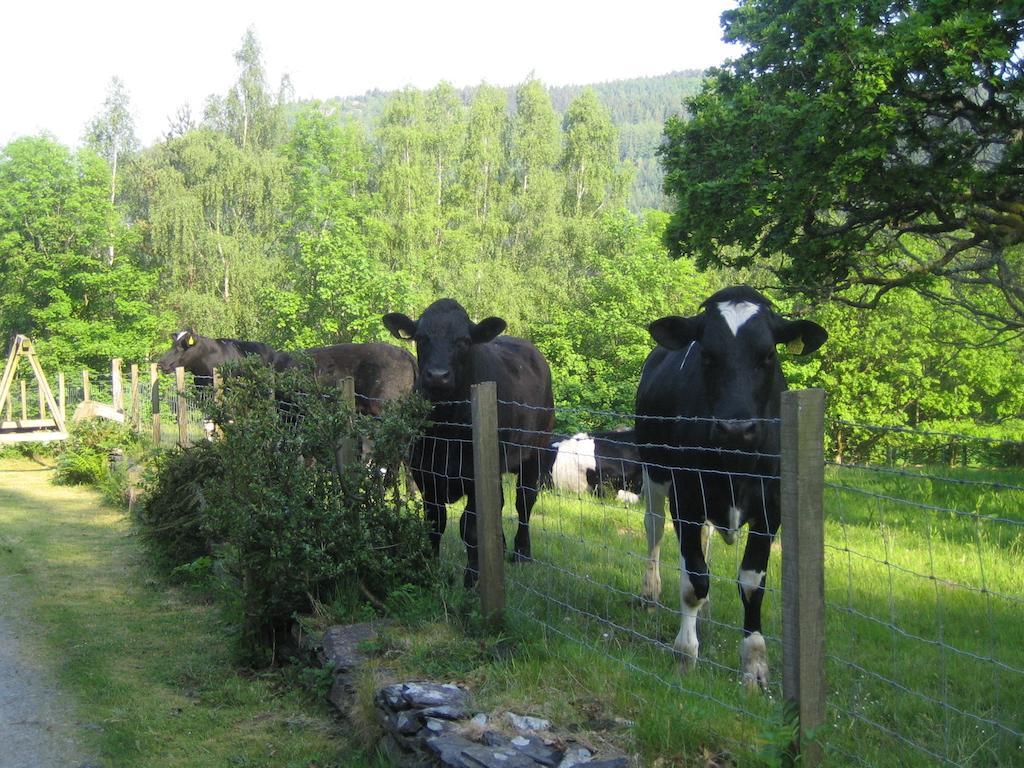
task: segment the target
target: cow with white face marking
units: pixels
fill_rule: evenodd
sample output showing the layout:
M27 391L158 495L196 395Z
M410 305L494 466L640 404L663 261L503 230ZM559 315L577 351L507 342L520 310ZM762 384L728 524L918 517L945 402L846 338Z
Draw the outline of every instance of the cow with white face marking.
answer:
M493 380L497 387L500 472L516 473L516 507L520 521L514 541L513 559L520 562L531 560L529 516L536 499L541 453L546 448L554 417L551 375L547 362L532 343L524 339L500 335L507 325L503 319L492 316L474 324L464 309L453 299L441 299L430 305L416 321L399 312L383 316L384 324L396 338L415 342L418 371L416 390L432 402L431 425L414 445L410 462L413 478L422 493L434 551L437 555L447 520L446 505L467 496L465 510L460 521L460 531L467 550L466 587L476 583L478 564L470 399L472 385Z
M751 287L740 286L719 291L701 305L703 312L693 317L668 316L652 322L648 328L657 345L644 364L636 400L636 437L644 467L645 526L648 542L648 562L641 595L654 604L660 595L659 551L664 525L664 502L667 498L681 553L681 626L674 645L688 668L698 658L697 616L709 593L709 575L701 536L704 523L711 523L730 544L740 526L748 524L748 535L737 581L744 610L743 639L740 648L742 678L749 688L767 685L768 667L760 613L771 543L780 523L779 432L780 394L786 387L775 345L786 344L798 355L813 352L827 340L827 331L809 320L787 320L775 313L767 299Z

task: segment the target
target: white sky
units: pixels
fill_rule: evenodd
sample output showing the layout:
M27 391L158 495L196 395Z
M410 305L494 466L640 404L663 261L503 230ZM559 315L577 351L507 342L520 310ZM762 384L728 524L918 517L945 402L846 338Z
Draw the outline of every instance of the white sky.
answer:
M721 42L720 12L736 4L730 0L630 0L606 4L589 0L506 0L500 4L483 0L382 0L355 2L184 0L156 4L145 0L11 0L0 13L5 32L0 57L0 147L15 137L46 131L70 147L78 144L87 122L100 111L112 76L120 76L130 94L138 138L147 146L162 137L171 115L187 102L198 119L208 94L225 94L238 76L234 56L248 27L252 26L261 46L270 88L275 91L282 74L289 74L299 99L359 95L370 89L429 88L445 79L458 87L478 84L515 85L532 73L547 85L579 84L705 68L739 52Z

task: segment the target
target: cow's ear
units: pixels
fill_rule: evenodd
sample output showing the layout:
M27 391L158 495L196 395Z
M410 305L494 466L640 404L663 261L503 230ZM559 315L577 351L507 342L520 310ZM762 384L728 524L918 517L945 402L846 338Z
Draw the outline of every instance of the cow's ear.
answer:
M692 342L699 339L701 328L701 322L696 318L686 318L678 316L667 316L654 321L647 326L649 332L658 345L671 350L678 350L688 346Z
M488 317L476 324L471 324L470 337L473 343L486 343L492 340L502 333L508 325L504 319L497 317Z
M401 313L394 312L386 314L381 318L384 325L394 337L403 340L411 340L415 337L417 323L406 315Z
M774 335L776 343L786 344L789 352L793 354L804 355L815 351L825 343L828 337L827 331L819 325L809 320L781 320L776 326Z

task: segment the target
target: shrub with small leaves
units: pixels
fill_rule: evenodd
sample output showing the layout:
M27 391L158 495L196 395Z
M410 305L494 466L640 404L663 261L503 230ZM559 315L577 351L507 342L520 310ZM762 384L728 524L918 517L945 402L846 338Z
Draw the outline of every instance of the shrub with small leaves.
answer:
M57 458L55 477L56 482L68 485L85 484L101 486L110 479L110 452L116 449L124 451L134 450L138 445L138 438L124 424L102 419L78 422L72 426L68 440L60 447Z

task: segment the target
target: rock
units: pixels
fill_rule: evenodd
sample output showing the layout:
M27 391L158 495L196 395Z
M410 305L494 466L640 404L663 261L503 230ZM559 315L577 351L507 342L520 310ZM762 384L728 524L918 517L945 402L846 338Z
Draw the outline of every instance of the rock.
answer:
M465 708L448 705L429 707L422 710L420 714L425 717L431 717L446 720L461 720L467 717Z
M488 716L483 713L478 713L472 718L470 722L474 725L480 727L486 726L488 722Z
M473 767L481 766L485 768L536 768L536 763L528 757L510 748L492 747L481 745L474 745L463 750L462 756L468 759Z
M628 764L627 758L623 757L619 757L615 758L592 761L585 763L588 768L627 768Z
M506 716L513 727L520 731L524 732L546 730L550 728L550 721L545 719L528 716L519 715L507 711Z
M346 626L332 626L325 633L321 642L319 655L322 663L332 668L335 673L351 671L366 662L367 655L359 646L376 638L381 627L381 622L365 622Z
M474 743L463 737L451 733L441 736L431 737L426 740L427 750L444 766L454 768L478 768L475 764L469 762L462 757L463 750L475 746Z
M556 768L573 768L573 766L586 764L593 755L588 749L581 747L577 747L567 751Z
M468 694L456 685L450 684L420 683L407 683L402 688L402 695L410 707L419 708L447 706L454 707L463 707L468 704L469 698Z
M426 718L425 723L426 730L435 735L439 735L444 733L448 729L449 725L446 721L434 718Z
M544 766L558 766L563 757L563 752L547 744L537 736L516 736L510 742L511 746L537 763Z
M400 712L392 716L392 721L393 726L397 732L403 735L412 735L418 732L422 726L419 718L412 716L406 712Z

